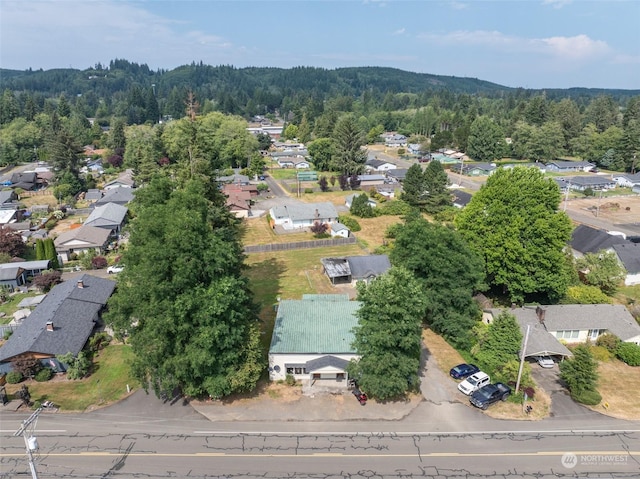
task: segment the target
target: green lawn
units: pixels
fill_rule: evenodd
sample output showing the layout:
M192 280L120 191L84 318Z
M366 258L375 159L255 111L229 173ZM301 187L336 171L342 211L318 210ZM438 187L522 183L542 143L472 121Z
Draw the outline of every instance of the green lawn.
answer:
M38 295L41 293L33 292L27 293L16 293L8 296L7 301L1 304L0 305L0 312L5 313L4 317L0 318L0 324L7 324L13 319L12 314L17 311L18 305L24 298Z
M47 399L59 406L61 411L83 411L92 406L101 406L109 404L121 399L127 394L127 384L131 389L138 388L138 384L130 375L129 362L132 357L132 352L130 346L118 345L110 345L101 351L96 357L94 363L94 372L88 377L81 380L69 380L65 377L55 378L47 382L40 383L33 381L29 381L14 385L7 384L7 391L10 395L24 384L28 386L33 402L42 402Z

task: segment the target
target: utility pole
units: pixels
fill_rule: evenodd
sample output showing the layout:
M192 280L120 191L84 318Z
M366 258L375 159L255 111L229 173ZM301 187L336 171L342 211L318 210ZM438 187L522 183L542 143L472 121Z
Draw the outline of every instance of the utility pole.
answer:
M524 340L524 344L520 353L521 359L517 379L515 394L517 394L519 390L522 372L524 365L525 356L527 347L530 330L530 325L527 325L527 329L526 334Z
M25 443L32 479L38 479L37 471L36 471L34 458L33 456L33 452L39 449L36 437L33 435L38 417L43 408L38 408L31 416L22 422L22 426L15 432L13 436L23 435Z

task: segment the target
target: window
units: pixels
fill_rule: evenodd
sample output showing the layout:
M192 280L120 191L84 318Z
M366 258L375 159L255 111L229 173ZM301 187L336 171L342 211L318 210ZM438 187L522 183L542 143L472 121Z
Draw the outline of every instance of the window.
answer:
M287 367L286 370L286 374L294 374L294 368L290 367Z
M556 333L557 337L557 339L574 340L579 338L579 335L580 331L578 330L561 330Z

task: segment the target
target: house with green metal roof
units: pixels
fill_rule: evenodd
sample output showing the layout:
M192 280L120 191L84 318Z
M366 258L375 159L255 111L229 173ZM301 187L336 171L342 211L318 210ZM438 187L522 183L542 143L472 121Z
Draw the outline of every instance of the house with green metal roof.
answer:
M301 300L283 300L279 302L269 353L269 373L271 381L285 379L287 375L291 375L296 379L311 385L320 381L324 384L347 386L347 375L346 368L350 360L359 358L353 346L354 338L353 328L359 323L356 314L360 306L360 302L350 301L348 295L317 295L305 294Z

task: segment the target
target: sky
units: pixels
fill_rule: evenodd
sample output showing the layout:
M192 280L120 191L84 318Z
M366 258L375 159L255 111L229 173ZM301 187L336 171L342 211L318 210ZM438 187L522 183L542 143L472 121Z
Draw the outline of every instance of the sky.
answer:
M414 0L232 0L151 0L141 1L119 0L0 0L0 67L11 69L88 68L118 58L147 65L152 69L170 69L196 61L215 66L222 65L292 68L298 65L327 68L367 66L383 66L421 73L476 78L511 87L536 88L568 88L572 87L640 89L640 0Z

